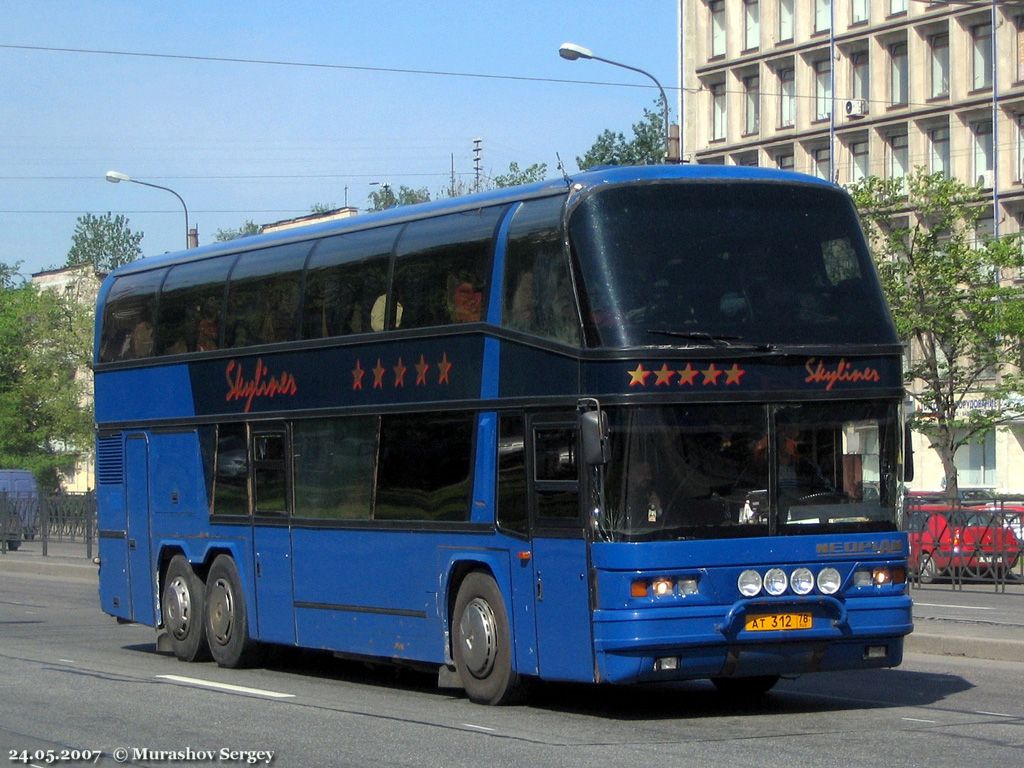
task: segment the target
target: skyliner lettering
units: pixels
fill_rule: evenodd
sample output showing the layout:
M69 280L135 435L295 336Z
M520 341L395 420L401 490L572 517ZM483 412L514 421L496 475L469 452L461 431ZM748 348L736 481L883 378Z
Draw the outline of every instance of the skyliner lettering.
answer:
M804 382L811 384L826 383L825 390L830 392L837 383L853 383L862 382L877 383L881 381L881 376L878 370L868 365L858 369L843 358L832 368L828 367L825 363L815 358L810 358L804 366L808 374Z
M239 399L245 401L244 413L250 413L254 400L261 398L273 398L279 396L294 396L298 390L296 379L286 370L277 375L269 375L269 370L262 360L258 358L254 375L250 378L246 378L243 365L234 360L228 362L225 372L228 389L225 399L228 403Z

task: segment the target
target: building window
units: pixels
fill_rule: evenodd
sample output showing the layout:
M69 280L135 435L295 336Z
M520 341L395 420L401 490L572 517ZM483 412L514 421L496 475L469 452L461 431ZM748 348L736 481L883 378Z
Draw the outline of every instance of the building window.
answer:
M759 6L759 0L744 0L744 50L752 50L759 47L760 39Z
M823 32L830 29L831 23L832 0L815 0L814 13L814 26L815 32Z
M830 180L830 152L828 147L820 147L812 151L812 158L813 166L812 171L814 176L821 179Z
M737 166L752 167L756 167L759 165L758 160L758 154L756 150L736 156L735 163Z
M908 135L905 133L895 134L890 136L888 142L888 178L901 179L905 177L909 169Z
M972 44L973 82L973 89L991 88L992 80L992 31L991 24L985 23L971 27Z
M992 175L993 161L993 134L991 121L980 121L971 125L974 145L974 172L976 183L984 187L993 187Z
M907 12L907 0L889 0L889 15L894 15Z
M712 140L723 140L726 136L726 95L724 83L715 83L710 86L710 90L712 99Z
M831 63L829 59L824 59L814 63L815 75L815 120L827 120L831 116L832 100L831 77Z
M788 170L792 171L794 168L794 156L792 152L783 152L775 155L775 161L778 168L782 170Z
M854 24L866 22L869 20L869 8L870 4L869 0L852 0L851 9L851 23Z
M869 59L867 51L859 51L852 54L850 58L851 64L851 93L855 98L867 101L869 97Z
M890 105L906 105L908 101L908 69L907 46L904 41L890 46L889 50L890 56Z
M996 483L996 443L994 430L989 430L981 436L958 449L954 456L954 464L957 469L958 484L962 487L993 487Z
M950 140L948 127L940 127L929 130L929 171L934 174L940 173L948 179L950 172Z
M1014 20L1016 32L1016 79L1018 82L1024 80L1024 16L1017 16Z
M932 36L929 41L931 54L931 97L949 96L949 37L947 33L943 33Z
M743 79L744 97L744 131L746 135L755 134L759 131L760 123L760 103L759 78L756 74Z
M724 0L715 0L708 4L710 16L710 28L711 36L710 40L711 50L711 57L725 56L726 50L726 34Z
M779 128L792 128L795 123L795 89L794 70L791 66L778 71L779 83Z
M1016 160L1015 179L1019 181L1024 181L1024 113L1016 116L1017 125L1016 146Z
M859 141L850 144L850 154L851 158L850 169L850 182L854 183L863 179L868 176L869 168L868 141Z
M792 41L794 34L794 0L779 0L778 13L778 21L779 23L778 36L780 42L788 41Z

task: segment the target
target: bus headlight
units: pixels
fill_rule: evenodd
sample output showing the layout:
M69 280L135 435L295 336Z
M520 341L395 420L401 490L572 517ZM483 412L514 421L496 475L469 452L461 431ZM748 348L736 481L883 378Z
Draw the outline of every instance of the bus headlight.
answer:
M737 585L741 594L746 597L754 597L761 591L763 582L759 573L753 569L743 570L738 579Z
M802 567L795 570L791 577L791 583L794 592L799 595L806 595L810 593L814 586L814 577L811 571L806 568Z
M674 590L673 587L673 581L665 576L654 580L651 585L652 591L655 597L663 597L672 595Z
M835 594L839 589L841 585L841 577L839 573L835 568L827 567L818 573L817 580L818 589L824 594L829 595Z
M784 593L788 586L788 579L785 572L779 568L772 568L765 574L764 581L764 589L771 595L778 596Z

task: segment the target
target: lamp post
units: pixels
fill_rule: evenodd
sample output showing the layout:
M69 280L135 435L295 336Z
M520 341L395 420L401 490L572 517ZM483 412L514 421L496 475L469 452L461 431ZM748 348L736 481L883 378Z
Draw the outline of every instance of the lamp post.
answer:
M175 196L183 206L185 219L186 250L190 247L189 227L188 210L184 200L176 191L167 187L132 178L126 174L111 170L106 173L105 177L107 181L115 184L123 181L137 184L162 190L169 192Z
M642 74L654 82L659 90L663 111L663 134L665 158L669 158L670 150L669 107L665 91L658 79L648 72L640 68L598 56L589 49L574 43L566 42L559 47L559 55L566 60L573 61L580 59L595 60Z

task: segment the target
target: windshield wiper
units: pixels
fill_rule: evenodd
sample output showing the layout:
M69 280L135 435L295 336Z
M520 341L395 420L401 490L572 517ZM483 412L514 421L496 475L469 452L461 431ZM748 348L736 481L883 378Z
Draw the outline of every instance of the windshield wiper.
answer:
M664 329L648 329L647 333L667 336L706 343L711 346L730 348L740 348L764 351L774 351L777 346L767 343L743 342L741 337L736 335L718 334L696 331L679 331ZM742 342L737 344L733 342Z

